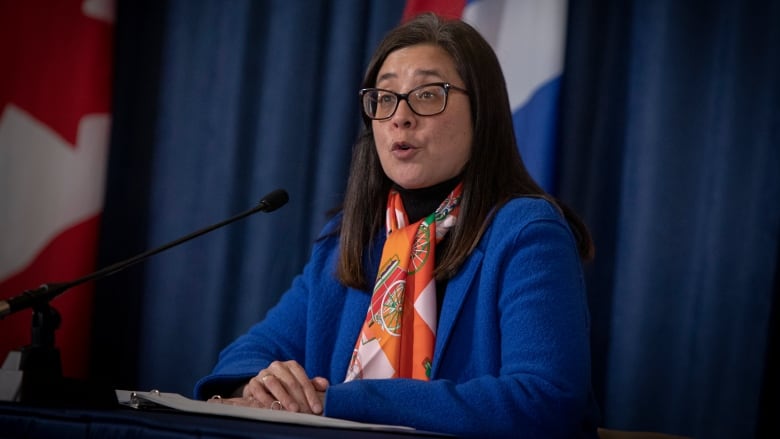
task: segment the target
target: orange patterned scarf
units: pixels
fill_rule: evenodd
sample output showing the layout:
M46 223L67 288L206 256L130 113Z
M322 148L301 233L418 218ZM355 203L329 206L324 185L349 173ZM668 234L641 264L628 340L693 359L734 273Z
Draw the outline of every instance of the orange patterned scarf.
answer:
M430 378L437 324L437 305L436 282L433 275L435 264L435 246L455 223L463 184L458 184L455 188L433 213L413 224L408 225L408 218L399 193L392 189L388 198L386 225L388 236L382 252L381 262L366 318L357 341L345 380L381 378L412 378L426 380Z

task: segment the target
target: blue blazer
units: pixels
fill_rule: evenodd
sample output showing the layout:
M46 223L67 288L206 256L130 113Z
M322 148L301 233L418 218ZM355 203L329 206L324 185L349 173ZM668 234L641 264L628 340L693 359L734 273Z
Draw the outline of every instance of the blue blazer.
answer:
M330 222L313 249L311 259L286 293L264 319L227 347L221 354L213 372L196 383L195 396L202 399L239 386L275 360L297 360L311 377L323 376L332 382L325 399L325 415L364 422L405 425L423 430L449 433L466 437L597 438L598 411L591 392L588 311L580 260L572 233L559 211L544 199L518 197L499 209L478 245L455 276L448 281L440 313L430 381L399 379L344 381L355 343L369 307L370 292L343 287L334 277L339 239L333 232L339 218ZM374 278L385 237L381 237L370 251L368 277Z

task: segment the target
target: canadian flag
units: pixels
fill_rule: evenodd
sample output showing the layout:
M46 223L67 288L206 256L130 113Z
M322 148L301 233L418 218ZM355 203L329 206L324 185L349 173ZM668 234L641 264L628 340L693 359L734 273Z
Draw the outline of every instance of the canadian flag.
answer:
M110 101L115 0L0 0L0 299L6 299L46 283L73 280L95 270L98 230L102 207L110 126ZM56 335L56 343L61 351L64 375L79 378L87 375L92 307L92 286L88 284L73 289L53 300L52 305L62 314L62 324ZM0 362L12 351L30 343L31 312L24 310L0 320Z

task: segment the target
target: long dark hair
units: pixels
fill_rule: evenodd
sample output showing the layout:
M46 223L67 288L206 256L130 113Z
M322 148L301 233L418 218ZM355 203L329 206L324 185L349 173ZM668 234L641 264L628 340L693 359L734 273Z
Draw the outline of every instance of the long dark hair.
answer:
M430 12L416 17L388 33L375 51L363 80L362 88L374 87L378 72L389 54L398 49L419 44L434 44L446 51L452 58L469 94L473 127L472 153L463 173L463 191L457 225L449 232L448 243L437 255L436 279L451 278L478 243L494 212L513 197L531 196L545 198L558 207L565 217L577 240L578 250L583 259L592 258L593 246L588 229L571 210L547 194L530 176L524 165L517 148L506 85L498 59L489 44L473 27L459 20L444 20ZM341 252L338 259L337 276L344 285L365 289L369 286L363 267L366 247L382 229L385 216L386 198L392 182L383 172L374 143L371 121L364 115L365 129L353 147L351 167L344 201L340 237Z

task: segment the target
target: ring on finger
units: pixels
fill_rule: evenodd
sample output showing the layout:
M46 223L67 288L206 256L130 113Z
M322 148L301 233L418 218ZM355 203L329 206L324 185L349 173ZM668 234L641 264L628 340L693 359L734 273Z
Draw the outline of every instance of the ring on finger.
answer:
M278 400L275 400L271 403L270 408L272 410L279 410L283 409L283 407L282 403Z

